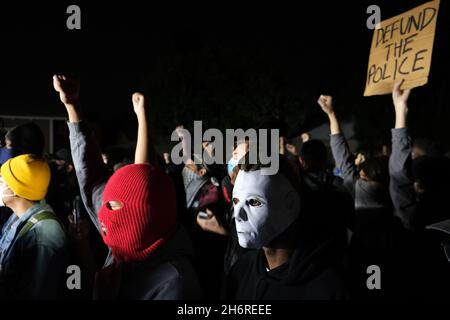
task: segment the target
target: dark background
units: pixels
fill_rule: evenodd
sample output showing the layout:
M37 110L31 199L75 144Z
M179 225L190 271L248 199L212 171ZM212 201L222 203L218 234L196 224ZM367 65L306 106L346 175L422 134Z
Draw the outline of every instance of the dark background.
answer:
M0 6L0 114L65 115L52 86L52 73L74 73L82 78L82 104L90 120L97 124L102 145L110 145L135 137L136 126L130 96L135 90L143 90L151 99L151 113L153 129L160 147L169 143L170 134L176 125L181 123L191 128L193 120L204 120L204 126L221 128L254 127L264 118L273 116L285 122L289 135L294 135L326 121L315 101L320 93L332 94L336 99L336 106L342 119L354 121L356 136L364 148L376 147L389 141L394 116L390 96L363 97L368 59L373 31L366 28L367 8L370 4L379 4L383 20L408 10L427 1L398 0L394 1L317 1L306 2L214 1L206 2L191 1L162 3L122 1L117 3L111 2L35 3L20 2ZM413 135L435 138L450 148L447 129L450 116L447 94L449 90L450 54L449 1L441 0L429 84L414 90L411 99L411 128ZM77 3L81 8L82 30L66 29L66 7ZM62 139L57 142L60 147L68 142L64 132L60 132Z

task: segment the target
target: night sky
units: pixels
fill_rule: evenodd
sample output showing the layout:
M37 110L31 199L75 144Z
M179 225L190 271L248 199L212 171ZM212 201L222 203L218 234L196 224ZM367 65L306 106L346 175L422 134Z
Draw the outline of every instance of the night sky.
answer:
M120 131L133 138L135 127L130 96L133 91L142 90L150 97L153 128L159 141L169 141L169 136L175 125L182 123L189 128L194 120L203 120L206 126L222 128L255 127L262 118L273 116L286 122L288 134L292 135L326 121L315 102L321 92L336 96L336 106L342 119L354 120L357 137L365 144L375 146L389 139L389 129L394 122L390 96L363 97L368 58L373 31L366 29L366 7L372 3L380 6L383 20L426 2L406 0L386 1L320 1L298 1L281 4L277 2L242 1L168 2L163 6L129 1L96 3L94 7L91 2L16 4L0 8L1 59L0 64L0 107L3 113L22 113L65 115L52 88L51 76L55 73L73 73L82 78L82 103L90 119L103 129L102 145L115 143ZM450 53L449 2L442 0L439 15L429 82L425 87L414 90L411 100L411 126L413 135L437 138L450 147L445 126L450 119L449 104L445 96L450 90ZM82 31L66 30L66 9L69 4L79 4L82 11Z

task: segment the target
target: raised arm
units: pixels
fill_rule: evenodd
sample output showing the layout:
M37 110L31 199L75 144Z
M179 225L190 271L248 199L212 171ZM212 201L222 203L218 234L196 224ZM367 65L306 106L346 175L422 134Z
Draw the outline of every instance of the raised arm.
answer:
M407 118L409 110L408 107L408 101L411 90L412 89L402 90L401 87L404 81L404 79L395 83L393 88L392 97L395 110L396 117L395 124L395 129L400 129L407 128Z
M331 133L330 138L330 144L333 156L337 166L341 169L343 176L345 186L353 193L354 187L354 183L358 176L358 172L354 162L352 153L351 153L346 140L342 133L333 105L333 99L331 96L321 95L319 98L318 103L323 111L327 115L329 120Z
M331 135L340 134L341 134L341 131L339 123L336 115L335 112L333 104L333 98L330 96L325 95L321 95L318 100L318 103L323 111L328 117L329 119Z
M65 105L69 120L69 123L77 123L81 121L83 117L81 110L79 106L79 82L75 79L70 78L63 75L53 75L53 84L55 89L59 94L61 102Z
M136 148L135 153L135 159L134 163L139 164L150 163L149 151L150 147L149 137L148 122L145 99L144 95L138 92L137 92L132 95L132 100L134 111L137 117L138 125L138 131Z
M414 191L413 182L408 173L408 169L411 159L411 139L407 129L408 101L411 90L401 90L402 80L394 84L392 96L396 114L395 127L392 131L392 152L389 161L390 185L390 193L395 209L395 214L401 219L403 226L407 229L414 229L414 217L417 205Z
M80 109L78 96L79 90L79 82L74 79L61 75L54 75L53 80L54 88L59 94L61 102L65 105L69 120L68 124L70 135L71 152L83 202L94 224L100 233L100 227L98 221L97 214L102 204L102 198L104 187L108 178L108 171L102 160L99 146L92 132L84 120Z

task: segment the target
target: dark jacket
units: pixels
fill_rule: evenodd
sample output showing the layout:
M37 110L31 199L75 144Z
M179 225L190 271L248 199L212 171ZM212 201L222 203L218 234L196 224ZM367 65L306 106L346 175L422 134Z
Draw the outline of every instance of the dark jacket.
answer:
M450 277L449 266L442 247L442 236L433 231L425 229L427 224L435 223L449 212L438 203L448 203L443 195L438 201L418 200L415 193L411 173L411 140L407 128L392 129L392 152L389 163L390 183L390 193L395 209L395 214L401 221L403 228L406 232L408 244L403 247L404 262L405 268L403 272L408 279L415 279L407 284L405 295L412 297L439 298L450 298Z
M179 228L173 237L147 260L142 262L138 262L128 263L125 268L122 280L122 285L119 291L119 299L146 300L192 300L201 299L202 295L196 273L192 266L193 252L191 244L186 232L183 228Z
M270 271L266 271L265 255L262 249L248 252L243 255L234 266L227 280L226 299L249 300L319 300L344 299L346 295L343 279L343 273L339 265L340 260L336 255L336 251L331 240L319 244L307 243L301 243L288 262Z

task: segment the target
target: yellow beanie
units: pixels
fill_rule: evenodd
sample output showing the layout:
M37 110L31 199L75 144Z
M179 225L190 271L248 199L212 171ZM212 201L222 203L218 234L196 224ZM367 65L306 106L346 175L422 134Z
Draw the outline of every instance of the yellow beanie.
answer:
M48 163L43 160L35 158L31 155L28 154L15 157L9 160L1 166L0 172L2 177L10 189L17 195L31 201L39 201L45 198L50 181L50 169Z

